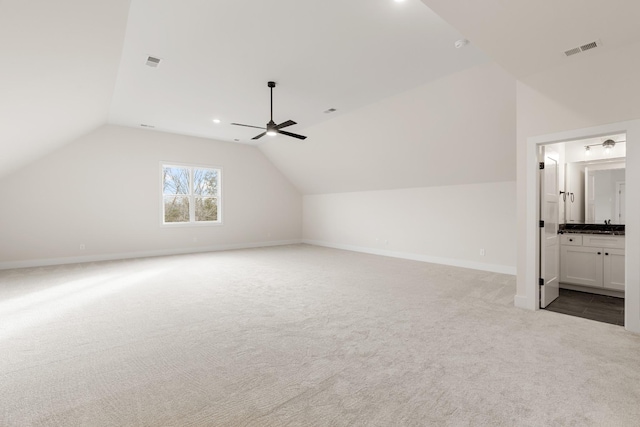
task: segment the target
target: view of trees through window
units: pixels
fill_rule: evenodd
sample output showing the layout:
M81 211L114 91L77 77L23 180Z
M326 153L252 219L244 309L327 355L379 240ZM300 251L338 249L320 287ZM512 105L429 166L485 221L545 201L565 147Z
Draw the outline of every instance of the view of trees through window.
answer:
M219 200L219 177L220 171L216 169L181 166L163 165L162 171L164 223L214 222L219 222L218 210Z

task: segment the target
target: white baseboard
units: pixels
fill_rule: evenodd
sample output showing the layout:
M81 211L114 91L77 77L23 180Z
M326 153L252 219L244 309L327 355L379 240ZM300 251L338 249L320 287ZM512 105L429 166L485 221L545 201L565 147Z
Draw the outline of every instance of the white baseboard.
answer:
M72 257L67 257L0 262L0 270L68 264L117 260L121 259L142 258L160 256L165 256L195 253L212 252L228 250L243 249L298 244L303 242L299 239L294 240L274 241L251 243L228 244L194 248L181 248L134 252L105 254L100 254Z
M303 239L302 243L313 245L364 253L405 259L453 266L458 267L499 273L512 275L516 275L516 267L492 264L482 263L472 261L449 258L437 257L426 255L402 252L373 248L350 245L332 243L318 240Z

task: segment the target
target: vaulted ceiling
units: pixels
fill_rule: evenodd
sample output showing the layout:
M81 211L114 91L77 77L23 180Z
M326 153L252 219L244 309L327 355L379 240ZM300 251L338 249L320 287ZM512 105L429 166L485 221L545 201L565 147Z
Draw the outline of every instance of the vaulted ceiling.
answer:
M474 47L457 52L453 45L461 35L424 5L415 0L398 3L391 0L329 0L310 2L295 0L220 0L216 1L186 0L179 1L133 0L131 6L124 49L110 115L110 123L139 127L142 123L165 131L247 143L260 132L254 129L232 126L232 121L263 127L269 120L269 90L266 82L273 79L278 85L274 91L274 120L278 123L292 119L300 124L289 129L294 132L355 110L371 103L452 73L486 61L486 57ZM145 61L149 55L162 59L158 68L145 67ZM338 110L331 116L323 112L331 108ZM221 119L221 123L214 126L213 118Z
M366 0L303 2L296 0L220 0L214 1L192 0L117 0L108 2L75 0L6 0L0 3L0 52L11 66L0 68L3 88L0 107L6 122L0 130L0 138L8 155L1 157L0 174L6 173L105 123L137 127L143 124L162 131L249 144L258 130L230 125L234 121L263 127L269 118L268 80L276 80L274 116L277 123L291 118L299 123L290 130L301 134L309 127L345 116L367 105L487 61L486 56L473 46L457 51L452 44L462 36L419 1ZM146 67L147 56L162 58L158 68ZM330 108L338 110L331 115L323 112Z
M267 80L275 80L274 121L296 120L290 131L310 136L303 142L280 136L256 144L303 193L314 193L439 185L515 179L515 77L524 80L542 70L593 58L640 40L640 31L634 20L640 13L640 5L631 1L569 0L565 1L483 0L365 0L306 2L295 0L109 0L0 0L0 118L0 177L106 123L137 127L144 125L163 131L248 144L259 130L232 126L231 121L263 126L269 117ZM604 47L567 58L563 51L597 39ZM454 49L453 43L464 36L472 42L465 49ZM162 58L159 68L144 65L148 56Z

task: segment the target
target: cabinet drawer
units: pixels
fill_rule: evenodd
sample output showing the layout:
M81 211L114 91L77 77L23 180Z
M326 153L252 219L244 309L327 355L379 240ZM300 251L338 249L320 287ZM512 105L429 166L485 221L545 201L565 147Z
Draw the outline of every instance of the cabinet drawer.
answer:
M569 234L567 235L561 235L561 239L560 241L561 245L568 245L581 246L583 243L583 236L581 235L577 235Z
M610 248L625 249L625 238L622 236L611 236L589 235L583 235L582 245L587 246L605 248Z

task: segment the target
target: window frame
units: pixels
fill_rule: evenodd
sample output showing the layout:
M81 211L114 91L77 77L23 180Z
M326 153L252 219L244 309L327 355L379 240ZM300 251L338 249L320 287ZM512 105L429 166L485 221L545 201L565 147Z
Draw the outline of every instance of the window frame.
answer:
M222 182L223 168L218 166L168 161L161 161L159 165L160 209L160 227L187 227L216 226L223 225L223 197ZM189 198L189 222L165 222L165 206L164 201L165 197L164 190L164 180L163 171L165 167L185 168L189 170L189 194L184 195ZM215 221L195 221L195 201L196 197L202 197L194 194L194 169L201 169L216 170L218 183L217 186L217 195L213 196L217 202L217 213L218 219Z

